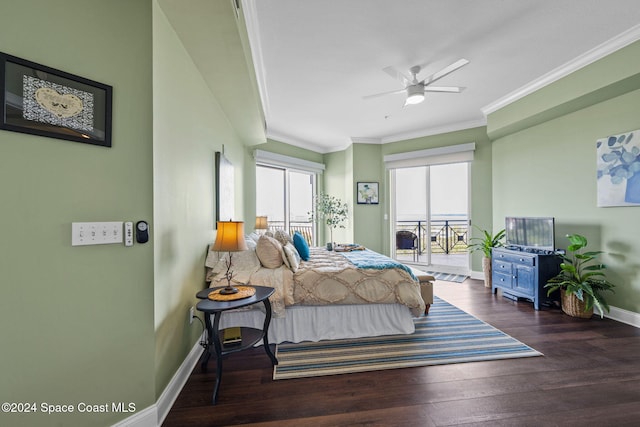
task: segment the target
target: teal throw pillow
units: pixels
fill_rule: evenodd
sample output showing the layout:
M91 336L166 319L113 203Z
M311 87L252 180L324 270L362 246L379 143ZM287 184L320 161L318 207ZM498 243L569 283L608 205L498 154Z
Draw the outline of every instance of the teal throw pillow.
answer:
M293 242L294 246L298 252L302 260L308 261L310 257L310 250L308 245L305 239L299 232L295 232L293 238Z

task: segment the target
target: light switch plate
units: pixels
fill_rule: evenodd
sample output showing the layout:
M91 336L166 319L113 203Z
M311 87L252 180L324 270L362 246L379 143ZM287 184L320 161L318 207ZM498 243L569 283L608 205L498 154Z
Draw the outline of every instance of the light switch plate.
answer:
M72 225L72 246L123 243L123 222L74 222Z

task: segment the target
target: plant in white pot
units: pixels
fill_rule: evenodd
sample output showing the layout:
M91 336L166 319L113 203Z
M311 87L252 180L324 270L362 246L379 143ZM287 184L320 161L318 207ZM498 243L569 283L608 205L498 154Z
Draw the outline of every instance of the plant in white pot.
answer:
M605 310L609 312L609 306L602 293L606 291L613 292L614 285L607 280L604 271L607 267L597 261L597 257L604 252L600 251L584 251L588 243L587 239L583 235L574 234L566 236L571 241L567 249L567 254L562 256L561 271L558 275L548 281L545 286L549 295L560 289L561 297L561 303L563 312L573 317L586 318L591 318L594 306L598 308L602 317Z
M314 197L315 213L310 211L311 219L320 223L324 223L330 230L330 240L327 244L327 250L333 250L333 230L336 228L346 228L345 223L348 217L348 209L347 204L337 197L322 193L320 193Z
M473 243L469 245L469 249L473 252L482 251L484 255L483 260L483 268L485 287L491 288L492 284L492 273L491 266L492 248L497 247L502 247L503 243L502 241L505 235L505 230L503 229L494 235L488 231L475 227L482 232L483 236L481 237L475 237L470 239Z

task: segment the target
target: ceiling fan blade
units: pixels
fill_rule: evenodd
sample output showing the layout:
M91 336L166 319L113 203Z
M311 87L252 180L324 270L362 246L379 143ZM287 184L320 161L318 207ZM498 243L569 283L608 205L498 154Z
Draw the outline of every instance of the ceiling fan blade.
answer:
M363 99L370 99L388 95L404 93L406 93L406 89L402 89L398 90L380 93L364 96L363 95Z
M411 79L399 71L394 67L392 66L388 66L382 70L393 78L401 82L403 86L407 86L411 84Z
M455 71L465 65L469 63L469 61L463 58L435 73L430 76L426 77L423 81L425 86L431 84L436 81Z
M440 92L455 93L459 93L466 89L465 87L449 87L433 86L429 86L424 88L425 92Z

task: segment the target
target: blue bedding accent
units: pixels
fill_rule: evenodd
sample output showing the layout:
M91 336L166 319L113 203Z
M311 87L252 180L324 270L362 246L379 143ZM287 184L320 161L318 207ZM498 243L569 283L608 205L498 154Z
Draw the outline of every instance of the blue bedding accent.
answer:
M359 268L380 269L378 270L397 268L401 269L409 273L414 280L418 280L409 267L394 260L386 256L370 250L368 248L363 250L359 250L348 252L339 252L352 263Z

